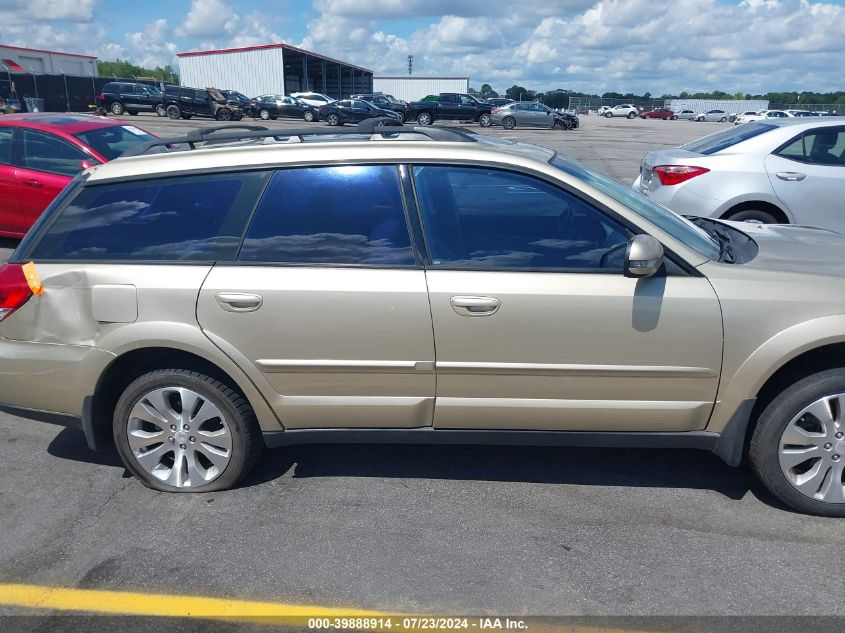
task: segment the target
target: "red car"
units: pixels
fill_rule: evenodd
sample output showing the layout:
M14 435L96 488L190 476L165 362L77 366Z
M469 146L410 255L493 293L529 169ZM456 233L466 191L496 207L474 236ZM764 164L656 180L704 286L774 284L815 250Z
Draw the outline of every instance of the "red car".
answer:
M677 118L672 110L667 108L659 107L650 111L644 112L640 116L644 119L651 118L668 120L666 119L673 119Z
M22 237L49 204L70 181L83 169L112 160L132 146L156 138L141 129L118 120L85 115L46 113L8 115L0 117L0 236Z

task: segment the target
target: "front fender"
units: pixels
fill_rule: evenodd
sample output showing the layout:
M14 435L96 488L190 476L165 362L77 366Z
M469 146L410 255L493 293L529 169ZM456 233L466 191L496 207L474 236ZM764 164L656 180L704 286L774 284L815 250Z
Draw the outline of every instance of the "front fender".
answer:
M731 377L724 376L718 400L706 430L720 433L725 427L729 419L744 400L756 397L768 379L790 361L804 353L831 344L845 342L845 314L837 314L814 319L797 324L779 332L763 343L743 362ZM845 367L845 357L841 363Z

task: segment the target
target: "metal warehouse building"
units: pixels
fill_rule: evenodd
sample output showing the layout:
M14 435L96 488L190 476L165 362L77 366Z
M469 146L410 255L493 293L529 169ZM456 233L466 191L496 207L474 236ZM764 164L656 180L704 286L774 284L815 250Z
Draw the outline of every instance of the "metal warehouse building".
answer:
M409 101L419 100L429 95L437 95L443 92L467 93L469 86L469 77L458 77L412 76L391 76L373 77L373 91L391 95L398 99Z
M82 76L93 77L97 76L97 57L91 56L37 49L25 48L0 44L0 70L13 73L48 74Z
M764 109L768 109L770 103L766 100L714 100L692 99L673 99L667 102L667 107L674 111L678 111L686 109L691 110L696 113L703 113L712 109L719 109L724 111L729 114L738 114L747 111L758 111Z
M311 91L323 93L331 97L340 99L357 92L367 93L373 90L373 76L370 70L315 53L303 50L284 43L257 46L178 53L181 85L202 88L211 86L226 90L236 90L250 97L266 94L288 94L292 92Z

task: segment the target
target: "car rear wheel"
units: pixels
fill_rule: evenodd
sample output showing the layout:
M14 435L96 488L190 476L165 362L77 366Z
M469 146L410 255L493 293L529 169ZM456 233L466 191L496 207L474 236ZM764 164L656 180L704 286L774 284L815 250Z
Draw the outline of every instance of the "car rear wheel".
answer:
M117 116L122 115L125 111L123 104L119 102L115 102L111 104L110 109L111 113Z
M339 125L340 121L340 120L337 114L331 113L333 114L329 114L326 118L326 122L327 122L329 126L335 126Z
M263 108L259 110L259 118L263 120L269 120L271 117L269 110L265 108Z
M169 119L174 120L179 120L182 116L181 109L175 105L171 105L166 107L166 114Z
M505 129L510 130L514 129L516 125L516 121L514 117L505 117L502 121L502 127Z
M166 114L166 109L164 105L162 104L158 104L155 109L157 116L161 117L165 117L167 113Z
M798 381L778 395L761 413L751 439L749 455L753 469L769 491L785 504L798 511L825 516L845 517L845 368L836 368L816 373Z
M678 118L678 116L676 115L674 115L670 117L673 120L677 120Z
M766 224L777 224L779 221L774 214L768 211L759 209L746 209L734 212L726 216L726 219L736 221L754 221Z
M426 112L418 114L417 122L421 125L425 126L433 124L433 119L432 115Z
M303 119L307 122L313 122L315 119L314 113L311 111L305 111L303 114Z
M491 118L490 114L485 113L480 115L478 121L481 127L489 127L491 124Z
M242 396L228 385L201 373L180 369L161 369L144 374L129 385L118 400L114 414L113 431L117 449L127 468L145 485L156 490L176 492L204 492L227 489L235 485L252 468L263 446L259 427L252 409Z
M632 112L630 112L627 116L628 119L633 119L637 117L636 113Z
M227 108L222 108L217 112L216 117L218 121L230 121L232 118L232 111Z

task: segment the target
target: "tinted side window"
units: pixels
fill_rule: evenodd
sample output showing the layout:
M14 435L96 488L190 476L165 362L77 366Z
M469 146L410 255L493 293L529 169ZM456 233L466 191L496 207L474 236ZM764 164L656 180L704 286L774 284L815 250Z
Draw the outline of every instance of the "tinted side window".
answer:
M68 176L74 176L81 171L81 162L89 157L79 149L51 134L32 130L23 129L23 163L26 168L38 171Z
M62 212L32 253L33 258L45 260L63 260L208 261L233 259L246 223L267 175L256 173L242 173L187 177L180 177L83 188L78 195Z
M11 164L12 143L13 131L12 127L0 127L0 164L8 165Z
M341 166L285 169L276 172L256 211L239 256L244 261L301 264L346 264L407 266L415 263L408 232L396 168L392 166Z
M807 133L804 137L806 157L809 163L820 165L845 166L845 128L823 128Z
M519 173L477 168L424 166L413 169L433 265L481 269L513 269L528 268L621 270L629 233L617 222L575 196L544 181Z

